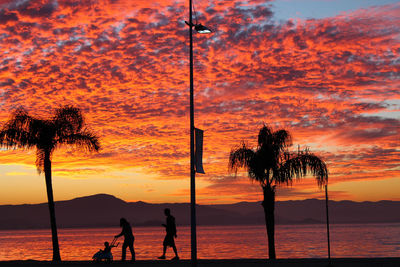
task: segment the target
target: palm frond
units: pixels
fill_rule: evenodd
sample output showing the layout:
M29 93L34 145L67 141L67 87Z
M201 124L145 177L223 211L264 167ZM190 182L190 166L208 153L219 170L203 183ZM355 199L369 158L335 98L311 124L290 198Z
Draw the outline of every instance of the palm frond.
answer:
M66 106L57 110L55 115L51 120L46 120L30 117L24 109L19 109L15 111L0 131L0 146L11 147L37 148L37 158L36 163L39 173L44 170L44 163L45 151L51 158L52 153L57 146L64 144L71 144L90 151L98 151L100 147L98 137L91 132L82 128L84 123L82 115L79 109L71 106Z
M260 130L258 136L258 143L259 147L263 147L262 146L270 141L272 133L272 129L267 125L265 123L264 125Z
M272 142L271 140L272 146L273 146L275 151L283 152L287 147L292 145L292 139L290 133L287 131L282 129L272 133Z
M324 161L315 155L306 150L297 154L287 154L284 156L288 159L280 165L280 168L273 172L274 177L275 181L279 184L290 184L294 178L300 179L309 174L313 175L317 179L318 186L322 187L323 185L327 183L328 177L328 172L327 167Z
M97 136L95 135L91 132L87 130L83 130L83 131L76 133L74 133L67 135L60 136L58 142L60 145L63 144L74 145L78 148L83 148L84 150L91 151L98 151L100 148L100 143Z
M20 147L29 148L35 146L37 140L37 136L33 133L30 130L32 123L35 123L37 121L35 119L28 115L24 109L17 109L11 116L11 117L6 123L0 131L0 142L1 146L9 147L13 147L17 146Z
M284 153L287 147L291 145L291 136L289 132L285 130L280 130L273 132L271 128L266 125L264 125L260 130L258 138L258 152L260 152L260 156L264 159L265 163L271 168L279 163L281 155Z
M240 146L231 150L229 160L229 166L228 168L230 172L234 172L236 175L240 168L248 169L253 158L255 154L255 152L251 149L243 142Z
M270 184L270 172L271 166L270 162L266 156L261 149L258 149L255 153L252 159L250 160L248 170L248 174L250 178L257 181L263 186L269 184Z
M64 106L64 107L57 109L55 115L53 119L53 122L56 128L57 132L58 135L69 134L75 133L81 131L84 123L84 120L81 112L80 109L72 106Z

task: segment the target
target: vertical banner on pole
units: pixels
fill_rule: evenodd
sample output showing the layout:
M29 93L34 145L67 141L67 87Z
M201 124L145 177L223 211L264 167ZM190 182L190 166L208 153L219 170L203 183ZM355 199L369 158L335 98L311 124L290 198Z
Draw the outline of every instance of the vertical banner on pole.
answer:
M203 167L202 161L203 151L203 130L196 128L195 129L195 162L196 172L199 173L205 174Z

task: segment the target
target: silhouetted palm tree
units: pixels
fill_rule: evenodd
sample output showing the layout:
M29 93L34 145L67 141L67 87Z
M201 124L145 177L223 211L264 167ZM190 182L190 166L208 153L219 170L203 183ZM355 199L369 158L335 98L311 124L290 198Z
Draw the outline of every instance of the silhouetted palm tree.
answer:
M0 131L0 145L7 148L14 147L18 147L30 149L36 147L36 164L39 174L44 170L46 185L52 234L53 252L53 261L61 261L58 240L53 195L51 173L51 162L52 154L56 148L62 145L74 145L77 147L86 149L90 151L99 151L99 142L97 137L85 128L83 128L84 124L83 117L79 109L71 106L66 106L56 110L54 117L50 120L40 119L29 116L25 110L21 109L16 110Z
M258 141L258 148L254 150L244 143L231 151L229 161L229 170L237 173L238 169L245 168L248 172L249 177L254 180L259 182L263 190L264 199L262 205L264 209L268 239L269 259L276 259L274 235L275 229L275 224L274 213L276 185L284 184L290 185L294 178L301 178L310 173L315 176L319 186L323 186L328 181L328 173L326 165L322 160L307 150L295 153L289 152L288 148L291 144L291 137L288 131L284 130L280 130L273 132L269 126L265 125L259 130Z

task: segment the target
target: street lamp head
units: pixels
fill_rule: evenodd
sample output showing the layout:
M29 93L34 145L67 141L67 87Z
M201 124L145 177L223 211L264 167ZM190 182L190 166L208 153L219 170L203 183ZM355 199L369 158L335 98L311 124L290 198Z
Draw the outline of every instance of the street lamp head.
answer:
M201 24L198 24L194 25L195 30L199 33L204 34L213 32L210 29L205 26Z
M201 24L196 24L185 21L186 24L190 27L194 27L194 28L197 32L202 34L211 33L212 31L212 30Z

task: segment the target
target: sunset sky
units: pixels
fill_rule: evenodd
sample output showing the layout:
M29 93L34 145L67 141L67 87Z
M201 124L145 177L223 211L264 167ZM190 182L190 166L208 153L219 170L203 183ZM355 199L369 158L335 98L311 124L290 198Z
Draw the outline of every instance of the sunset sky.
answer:
M244 172L236 177L228 172L229 151L243 140L255 146L258 130L266 122L276 129L284 128L293 134L293 150L307 147L326 161L329 171L330 198L334 200L400 200L400 2L387 0L278 0L274 1L250 0L236 1L228 0L196 1L195 5L198 21L212 29L214 33L207 35L194 34L195 84L195 126L204 130L204 174L197 174L197 203L225 203L262 200L262 193L258 183L252 183ZM184 22L188 17L188 1L100 0L24 0L8 1L0 0L0 127L4 124L16 108L23 107L32 115L47 118L58 107L68 103L81 108L89 128L101 138L101 152L88 154L67 147L56 151L53 156L53 184L55 201L99 193L109 193L127 201L166 202L189 202L189 95L188 28ZM46 201L44 174L39 175L35 166L35 150L10 150L0 149L0 204L40 203ZM279 187L276 200L320 198L324 195L311 176L289 188Z

